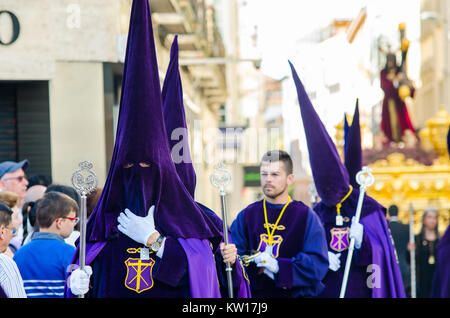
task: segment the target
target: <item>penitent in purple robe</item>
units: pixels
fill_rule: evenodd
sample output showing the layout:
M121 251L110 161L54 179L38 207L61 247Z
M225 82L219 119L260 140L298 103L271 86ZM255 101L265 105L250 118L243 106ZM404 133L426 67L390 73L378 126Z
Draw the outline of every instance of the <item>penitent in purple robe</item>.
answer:
M86 297L221 297L218 282L214 256L209 242L221 239L220 230L195 202L180 179L171 157L163 115L162 100L149 3L145 0L133 0L125 61L116 141L109 171L101 196L91 215L87 224L87 241L86 264L93 267L92 287ZM146 216L149 208L154 205L155 209L154 217L156 229L167 238L162 259L151 253L149 259L139 257L143 247L118 231L118 214L128 208L138 216ZM66 289L66 296L71 296L70 291ZM73 261L78 263L78 254Z
M322 222L327 233L327 243L329 252L342 253L340 259L341 265L337 272L329 271L324 280L325 288L320 297L339 297L349 242L349 229L351 220L355 213L360 190L354 188L348 197L342 202L341 214L344 218L344 225L336 226L337 206L346 196L350 189L350 181L348 171L341 161L336 148L314 108L295 70L294 66L290 63L291 68L298 95L299 104L308 147L311 168L316 188L321 200L314 208ZM367 297L382 298L405 297L404 289L400 270L393 243L385 217L386 209L373 199L366 195L363 202L360 222L364 227L364 233L361 248L357 250L353 259L347 288L346 297Z
M196 175L189 149L188 134L183 99L183 92L178 60L178 44L176 35L172 44L170 55L170 60L162 88L163 108L164 119L167 133L167 137L174 161L177 173L192 198L195 198L196 179ZM236 261L232 272L234 295L239 298L246 298L250 297L250 290L248 281L241 263ZM216 262L216 266L222 297L228 297L227 282L225 268L225 264L219 246L220 241L216 240L212 242ZM216 213L207 207L197 202L200 207L208 218L215 224L217 229L223 229L223 223Z
M247 268L248 277L250 281L252 296L256 298L263 297L281 298L302 297L313 297L320 293L324 287L321 281L327 271L328 266L325 234L316 213L300 202L293 200L289 204L281 218L274 233L272 255L278 260L279 270L273 280L259 270L253 261ZM264 251L268 243L268 237L264 214L263 201L259 201L250 205L240 212L230 228L233 241L237 245L239 255L248 255L255 251ZM284 205L276 205L266 202L268 223L273 227Z

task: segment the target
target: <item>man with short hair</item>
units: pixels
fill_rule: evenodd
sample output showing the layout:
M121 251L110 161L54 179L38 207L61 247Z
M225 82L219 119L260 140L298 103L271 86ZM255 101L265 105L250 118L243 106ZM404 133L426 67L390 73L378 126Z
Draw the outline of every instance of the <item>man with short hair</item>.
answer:
M64 238L68 237L72 232L78 220L76 216L79 207L75 201L67 195L59 192L47 192L37 205L36 218L40 231L33 233L31 241L16 252L14 258L22 275L26 289L29 298L44 298L63 297L66 275L68 268L75 253L75 248L64 242Z
M26 298L26 294L24 288L24 284L19 270L15 262L7 255L3 254L6 250L12 237L12 231L11 224L13 211L5 204L0 202L0 298L4 297L13 298Z
M288 188L294 181L292 158L286 152L279 150L274 150L266 153L262 158L260 167L261 185L265 198L250 205L240 212L231 226L231 236L237 247L239 255L261 253L252 260L247 269L251 289L252 297L312 297L317 295L324 289L321 281L327 272L328 266L326 239L324 230L316 214L308 207L300 201L292 200L288 193Z
M25 176L25 172L29 164L28 160L24 160L19 162L7 161L0 163L0 191L10 191L15 193L19 196L19 200L17 205L20 210L23 205L27 189L28 182Z
M389 221L388 225L393 239L396 252L401 272L406 294L410 295L411 282L410 277L410 266L408 263L408 252L407 247L409 240L409 226L406 224L404 224L398 220L398 208L395 204L388 207Z

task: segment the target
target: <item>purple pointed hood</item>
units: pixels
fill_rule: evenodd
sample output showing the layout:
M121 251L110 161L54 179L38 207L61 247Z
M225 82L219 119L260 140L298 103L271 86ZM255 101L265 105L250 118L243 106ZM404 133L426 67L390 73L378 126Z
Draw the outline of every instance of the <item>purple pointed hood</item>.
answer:
M347 119L347 116L345 112L344 115L344 124L343 128L344 136L344 155L346 150L348 143L348 137L349 127Z
M122 83L122 90L116 139L111 164L103 191L87 225L87 241L103 241L117 232L117 216L127 207L138 216L146 216L150 206L155 205L155 222L157 230L166 236L189 238L210 238L220 235L213 224L203 214L200 208L194 201L178 176L176 169L172 160L162 110L162 101L150 8L147 0L133 0Z
M172 156L178 175L192 197L194 197L196 182L196 176L191 157L189 147L189 143L183 99L183 93L178 60L178 43L176 35L173 41L170 54L170 60L164 81L162 91L164 120L167 132L167 136L170 148L172 152Z
M323 202L328 206L335 206L345 197L349 190L349 178L348 173L339 156L336 148L333 142L316 112L294 67L289 61L297 91L301 114L307 142L311 168L316 188L319 195Z
M351 127L349 129L348 136L346 144L344 157L345 159L345 165L349 174L350 183L354 188L358 188L359 186L356 181L356 175L362 168L362 159L361 136L359 116L359 104L357 99L353 118Z

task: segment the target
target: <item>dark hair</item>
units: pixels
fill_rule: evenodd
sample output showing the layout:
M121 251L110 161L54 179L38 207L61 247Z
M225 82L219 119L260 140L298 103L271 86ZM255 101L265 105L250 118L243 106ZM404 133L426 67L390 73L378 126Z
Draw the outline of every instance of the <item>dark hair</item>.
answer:
M386 56L386 61L385 68L386 70L389 69L388 64L389 61L391 61L395 64L391 67L394 68L399 71L399 66L397 64L397 58L395 54L393 53L388 53Z
M396 205L393 205L389 206L388 210L389 216L397 216L398 214L398 207Z
M52 192L60 192L65 194L72 198L72 199L76 201L79 207L81 203L81 199L79 193L73 187L59 184L52 184L47 187L45 193Z
M429 212L436 212L437 216L439 216L439 212L436 208L432 207L427 207L424 211L422 215L422 227L420 232L419 234L422 241L425 236L425 229L424 220L426 216ZM438 223L437 223L435 228L436 238L439 238Z
M293 173L293 163L291 158L289 154L286 152L282 150L272 150L265 153L261 160L261 164L263 162L270 162L270 163L279 161L283 162L285 169L286 173L289 175Z
M28 234L28 230L27 223L29 223L36 231L37 229L36 218L36 214L37 204L39 200L35 201L31 201L24 203L23 208L22 206L23 223L22 221L23 227L23 240L25 241L26 238Z
M81 198L78 192L73 187L59 184L52 184L47 187L47 188L45 192L47 193L53 191L63 193L74 199L80 208L81 204ZM74 226L75 231L80 229L80 223L77 223L75 227ZM78 216L78 211L76 211L76 212Z
M67 195L63 193L53 191L45 194L43 198L39 200L37 204L36 213L36 220L39 227L44 228L49 228L55 220L62 217L66 217L72 210L77 211L79 207L75 200L74 200Z
M52 183L52 179L50 176L44 175L34 175L28 178L27 179L29 183L28 182L27 188L29 188L35 185L41 185L46 186L46 187Z
M87 217L89 217L96 205L100 197L102 192L102 188L98 188L97 186L97 188L87 195L86 201L87 209Z
M7 226L11 223L12 219L12 216L13 212L10 207L5 204L1 202L0 203L0 226L3 225Z

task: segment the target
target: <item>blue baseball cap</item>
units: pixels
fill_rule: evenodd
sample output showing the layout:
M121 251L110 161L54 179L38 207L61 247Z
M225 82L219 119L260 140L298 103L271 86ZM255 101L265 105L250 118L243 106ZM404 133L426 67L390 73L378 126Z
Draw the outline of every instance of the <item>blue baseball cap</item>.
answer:
M0 163L0 179L7 173L14 172L21 168L21 169L25 171L28 167L29 163L27 159L26 159L19 162L9 161L5 161Z

